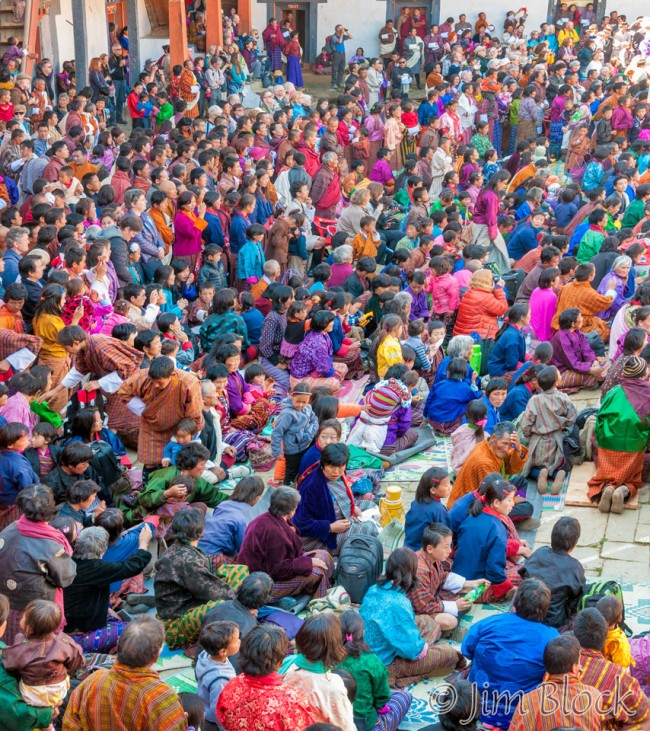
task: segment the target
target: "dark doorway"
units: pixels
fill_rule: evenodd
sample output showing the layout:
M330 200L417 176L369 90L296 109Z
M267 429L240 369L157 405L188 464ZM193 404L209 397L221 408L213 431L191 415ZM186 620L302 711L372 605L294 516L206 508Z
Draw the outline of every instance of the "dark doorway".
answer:
M312 57L313 50L310 35L310 16L308 3L276 3L275 8L276 8L275 15L281 25L285 20L290 19L292 30L298 31L300 44L303 50L303 64L306 64Z

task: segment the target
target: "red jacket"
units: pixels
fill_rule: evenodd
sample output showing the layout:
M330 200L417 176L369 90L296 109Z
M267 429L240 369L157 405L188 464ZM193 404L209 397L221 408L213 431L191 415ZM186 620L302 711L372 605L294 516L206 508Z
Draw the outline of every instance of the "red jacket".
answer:
M508 309L508 304L503 289L498 287L492 291L488 291L475 288L470 288L461 299L453 335L470 335L475 332L482 338L494 338L499 328L497 318L505 314Z
M139 99L138 95L133 91L127 96L127 105L131 118L139 119L144 117L144 109L138 109Z

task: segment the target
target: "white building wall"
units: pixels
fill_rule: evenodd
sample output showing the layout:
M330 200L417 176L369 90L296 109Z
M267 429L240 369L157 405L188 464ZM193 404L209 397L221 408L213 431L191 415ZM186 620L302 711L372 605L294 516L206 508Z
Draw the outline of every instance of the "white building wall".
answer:
M268 12L266 3L256 2L253 0L251 4L251 13L252 27L257 29L261 34L267 26L268 20L267 14Z
M75 59L74 38L74 28L72 14L72 0L59 0L58 5L52 4L49 19L47 15L42 21L46 26L44 36L50 33L48 54L43 53L44 57L49 57L53 60L56 73L64 60L71 60Z
M321 49L327 36L332 34L336 25L342 23L352 34L352 40L346 43L346 51L348 58L354 55L357 47L362 47L367 57L375 56L378 51L378 34L381 27L385 24L387 3L385 0L328 0L328 2L318 4L318 19L317 52Z
M109 52L108 43L108 35L105 0L84 0L88 32L87 43L88 60Z

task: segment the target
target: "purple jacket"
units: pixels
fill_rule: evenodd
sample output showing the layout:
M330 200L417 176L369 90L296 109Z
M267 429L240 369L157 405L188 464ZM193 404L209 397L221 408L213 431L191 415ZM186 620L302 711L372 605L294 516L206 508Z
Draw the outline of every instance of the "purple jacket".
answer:
M231 414L234 418L243 413L245 408L243 397L244 393L250 390L250 386L245 382L243 376L238 372L229 374L226 389L228 397Z
M497 220L500 208L500 203L498 195L493 191L484 187L479 194L475 206L473 218L474 223L488 225L490 239L494 240L498 234Z
M315 370L319 377L330 377L334 375L333 360L333 346L330 338L326 333L309 331L302 342L298 345L298 350L290 365L290 375L297 379L309 377Z
M553 348L553 356L550 364L557 367L561 370L571 370L581 373L588 373L593 363L596 359L596 356L583 333L579 331L572 332L568 330L559 330L550 341Z
M383 159L377 161L369 175L369 180L373 182L378 182L384 185L393 179L392 171L390 165Z
M430 318L430 312L427 301L426 295L423 290L418 294L414 293L409 286L404 290L412 296L412 303L409 320L412 321L422 318L425 322Z
M409 407L400 407L392 416L388 424L387 435L383 446L389 446L394 444L398 438L407 432L411 425L412 413L412 409L410 405Z
M604 320L608 320L612 319L623 305L630 293L627 281L618 276L614 271L609 271L603 278L597 290L599 294L605 295L609 289L609 283L613 277L616 283L614 288L616 292L616 296L608 309L597 314L597 316Z

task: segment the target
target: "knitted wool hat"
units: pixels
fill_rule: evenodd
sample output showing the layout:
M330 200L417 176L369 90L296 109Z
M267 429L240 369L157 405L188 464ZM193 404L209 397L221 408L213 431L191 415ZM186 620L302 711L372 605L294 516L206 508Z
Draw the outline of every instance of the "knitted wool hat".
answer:
M401 405L404 400L408 399L408 392L403 385L395 379L390 379L389 381L382 384L368 393L365 398L365 402L367 409L365 413L369 416L376 418L386 417L392 415Z
M643 375L647 369L647 364L644 358L637 356L630 356L625 361L622 373L623 377L637 378Z

